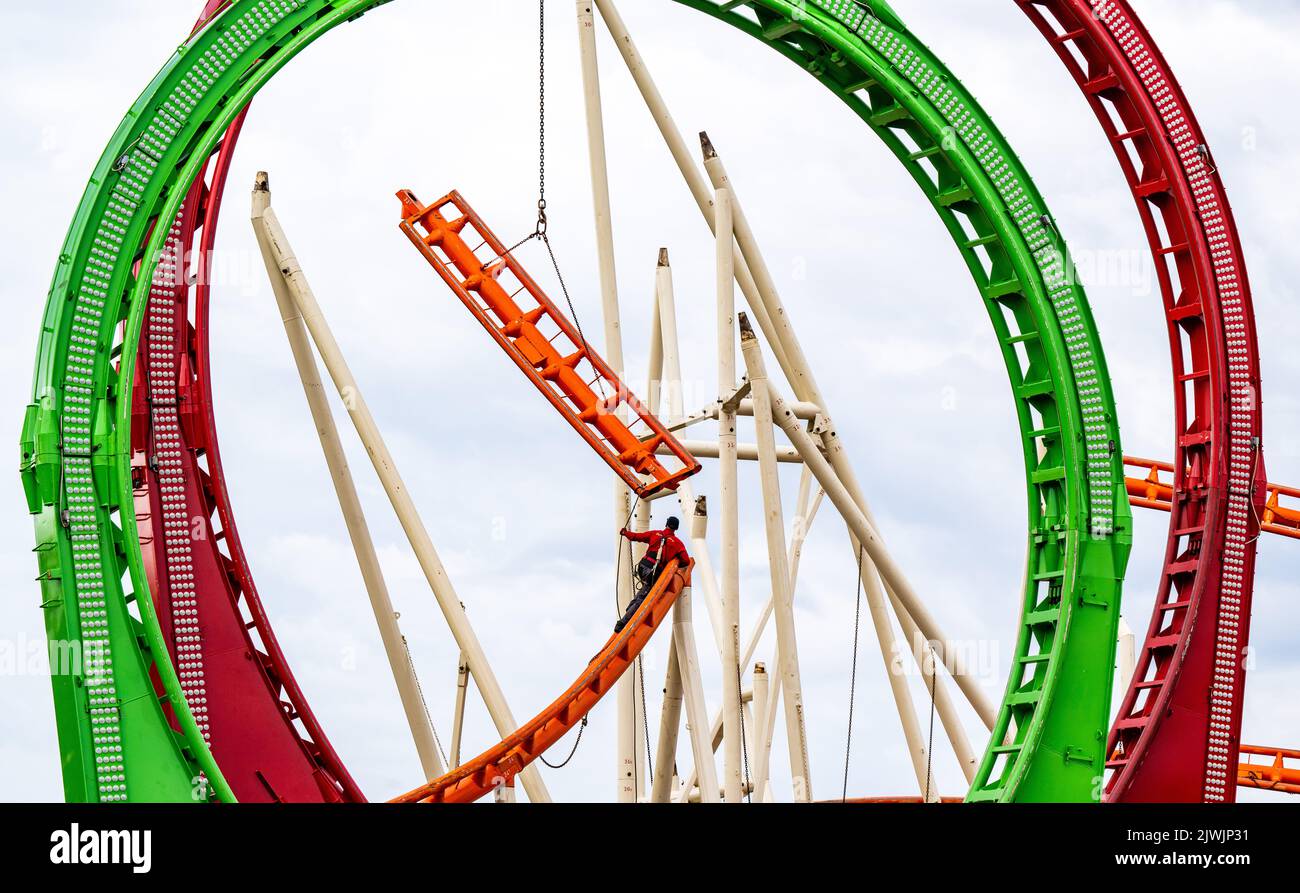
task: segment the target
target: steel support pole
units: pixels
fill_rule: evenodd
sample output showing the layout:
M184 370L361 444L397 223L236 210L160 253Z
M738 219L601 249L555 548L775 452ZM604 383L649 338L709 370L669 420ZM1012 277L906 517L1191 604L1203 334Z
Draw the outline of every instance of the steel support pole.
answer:
M792 598L796 590L798 574L803 545L824 496L824 491L819 488L816 496L808 505L802 487L799 505L801 512L792 527L789 565L791 574L789 590ZM776 686L769 686L769 695L763 731L763 742L755 762L760 764L756 774L767 775L766 763L761 762L769 758L775 722L775 700L780 692L779 675ZM755 624L741 658L745 666L752 660L774 610L772 599L770 595L763 611ZM710 726L710 747L715 748L721 744L722 714L720 709L714 716ZM689 791L698 781L693 773L686 779L685 790ZM780 666L779 650L774 654L770 666ZM804 475L810 478L810 474L805 467Z
M262 216L270 246L279 268L290 288L291 295L344 403L458 646L468 655L471 671L498 733L504 738L518 728L503 692L435 548L369 408L272 209L268 208ZM549 794L534 766L529 766L520 776L531 802L550 802Z
M741 346L754 400L756 437L758 446L765 529L768 547L771 586L780 658L778 668L785 714L793 791L796 802L809 802L812 797L795 621L790 590L790 576L786 548L784 515L781 496L772 413L767 387L767 372L757 339L749 325L746 314L739 316Z
M724 640L720 590L707 547L707 511L705 505L695 499L692 482L686 479L679 485L677 493L683 524L687 525L695 566L691 576L702 585L704 600L716 649L721 655ZM656 276L656 316L662 341L663 370L669 423L681 419L684 411L682 376L673 276L667 249L661 249Z
M372 608L396 687L426 780L430 781L445 774L435 736L404 641L390 595L314 355L306 327L291 294L269 240L263 216L272 203L269 176L264 172L258 172L252 196L252 222L273 291L349 536Z
M450 754L449 759L452 768L460 767L461 759L465 713L470 672L467 655L462 650L458 662L458 668Z
M688 730L694 763L692 775L700 780L703 802L718 802L719 787L713 748L709 739L709 721L692 622L691 589L687 587L679 596L673 610L673 638L682 678Z
M753 709L754 717L753 746L754 756L752 760L754 767L752 782L761 802L763 792L767 789L768 773L767 767L770 766L770 754L765 758L761 751L765 748L770 748L770 740L765 734L768 712L772 709L770 681L765 666L761 661L754 665L753 676Z
M671 794L676 762L676 755L684 693L678 653L675 643L670 642L657 745L655 753L655 772L651 790L650 801L654 803L668 803Z
M743 730L740 697L741 680L739 658L739 507L736 414L724 404L720 407L718 430L719 458L719 499L721 507L721 577L724 637L722 660L722 674L724 717L724 766L723 789L727 803L739 803L743 796L742 760L743 750ZM730 194L725 188L715 194L718 380L719 400L726 401L736 388L735 275Z
M829 463L862 514L874 524L874 518L831 417L830 412L782 302L741 203L737 200L724 164L707 136L702 136L706 170L715 188L726 188L732 197L735 234L740 251L749 264L755 280L758 299L764 306L771 330L762 325L764 316L755 316L769 345L780 344L790 363L786 373L797 400L815 404L822 409L821 437ZM980 688L976 679L965 670L960 655L927 612L925 621L914 617L956 682L986 726L991 730L996 720L997 709ZM868 592L877 586L874 577L864 561L863 582ZM909 612L913 610L912 599L898 599ZM886 584L894 596L896 584L887 578ZM854 543L854 555L860 554L859 544ZM899 569L898 579L907 584Z
M594 211L599 273L605 333L605 358L615 373L622 377L624 366L605 135L592 1L577 0L576 7ZM625 674L617 689L618 721L616 765L618 802L636 802L643 794L641 766L643 745L637 732L640 725L640 709L632 674ZM626 524L631 513L629 491L622 481L614 483L614 521L618 564L627 570L618 574L617 597L620 615L625 612L632 599L631 571L632 553L628 543L616 532ZM626 408L621 402L616 411L620 418L626 419Z
M711 190L699 170L623 20L612 0L596 0L596 4L665 142L706 221L712 227L715 216L711 204ZM787 340L774 324L774 318L779 316L788 329L788 320L772 287L769 295L762 294L742 245L737 248L737 280L752 312L786 378L795 386L797 395L803 400L822 405L818 400L808 400L801 395L802 384L812 384L812 393L819 393L800 351L798 365L787 355L791 344L798 347L791 330ZM940 641L939 648L946 665L986 726L991 729L996 717L995 707L967 674L946 641ZM858 497L864 510L868 507L846 457L835 455L843 450L832 425L827 438L827 446L837 468L844 471L851 491Z

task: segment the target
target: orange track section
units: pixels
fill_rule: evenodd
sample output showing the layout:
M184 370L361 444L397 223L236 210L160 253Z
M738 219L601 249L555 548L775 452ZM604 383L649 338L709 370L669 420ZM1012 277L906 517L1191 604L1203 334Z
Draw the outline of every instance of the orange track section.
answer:
M1271 758L1271 762L1267 764L1245 759L1239 764L1238 786L1296 794L1300 794L1300 751L1277 748L1268 748L1243 745L1240 749L1241 757L1260 756Z
M391 801L397 803L467 803L475 801L502 787L511 785L519 773L572 730L615 684L640 653L667 616L683 589L689 586L693 561L682 568L674 558L623 632L614 635L590 663L584 673L560 698L510 736L480 756L428 784Z
M398 192L404 218L400 228L501 347L574 428L642 499L664 489L675 490L682 480L700 471L702 467L655 416L648 412L604 360L593 351L582 333L553 303L457 191L426 207L408 190ZM634 412L639 435L614 413L624 403ZM660 446L667 447L677 467L671 471L655 455ZM463 235L469 233L480 241L472 248ZM491 253L486 262L478 255L481 249ZM532 302L527 310L518 301Z
M1171 463L1125 456L1125 464L1131 476L1126 477L1127 491L1134 506L1170 512L1173 489L1170 480L1175 468ZM1260 527L1264 531L1291 538L1300 539L1300 489L1268 483L1266 504Z

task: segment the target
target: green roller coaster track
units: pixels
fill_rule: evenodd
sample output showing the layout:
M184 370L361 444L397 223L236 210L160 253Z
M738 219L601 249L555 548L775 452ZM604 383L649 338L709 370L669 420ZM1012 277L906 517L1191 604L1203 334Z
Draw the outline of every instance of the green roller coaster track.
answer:
M185 702L149 597L133 506L131 414L138 343L154 267L169 231L188 189L230 122L276 72L318 37L390 0L234 0L226 11L179 48L131 109L96 167L61 253L45 312L32 403L23 422L22 475L36 530L43 605L50 642L70 643L84 658L52 679L67 798L73 801L234 800ZM1003 352L1016 402L1028 483L1029 553L1023 609L1006 696L969 799L974 801L1097 800L1101 785L1121 584L1132 539L1114 402L1100 342L1083 290L1070 279L1066 247L1027 173L973 98L882 2L839 0L674 0L726 22L767 43L836 93L880 137L915 179L952 235L979 288Z

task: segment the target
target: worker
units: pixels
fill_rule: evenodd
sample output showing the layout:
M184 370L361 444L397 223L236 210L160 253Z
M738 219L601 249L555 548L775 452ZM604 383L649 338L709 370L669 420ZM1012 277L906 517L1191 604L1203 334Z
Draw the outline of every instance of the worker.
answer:
M616 633L621 631L650 593L663 570L676 558L683 564L689 559L686 548L676 533L680 526L678 517L668 517L664 529L639 533L624 529L619 532L629 541L647 543L646 553L634 568L634 596L624 615L615 626Z

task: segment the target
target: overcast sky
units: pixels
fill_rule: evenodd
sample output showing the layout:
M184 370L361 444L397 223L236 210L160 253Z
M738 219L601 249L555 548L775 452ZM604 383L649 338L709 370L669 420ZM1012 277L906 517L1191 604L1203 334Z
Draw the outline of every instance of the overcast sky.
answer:
M218 424L240 532L279 639L332 742L371 798L388 798L420 782L418 765L246 216L254 172L270 171L276 208L391 446L517 716L531 716L567 686L605 640L614 615L609 472L522 379L397 231L399 187L429 199L458 188L507 242L530 230L536 194L535 4L530 0L389 4L315 44L259 95L236 156L219 243L214 340ZM709 131L727 162L888 542L950 636L984 647L985 688L996 699L1005 681L1024 560L1024 485L1012 398L980 298L943 227L890 153L835 97L765 46L676 3L624 0L621 8L684 132ZM1011 0L894 0L898 11L982 101L1034 176L1082 266L1115 381L1126 453L1168 458L1173 404L1165 327L1138 215L1098 124L1054 54ZM16 442L50 273L87 176L124 112L192 24L198 0L58 0L0 12L0 110L9 136L0 144L0 297L11 321L3 330L2 400ZM1143 0L1139 6L1208 131L1246 242L1263 350L1267 461L1272 479L1300 483L1300 318L1295 305L1297 207L1277 187L1300 177L1299 75L1290 61L1300 16L1296 3ZM672 251L688 391L700 405L715 396L713 249L702 221L603 30L600 37L628 380L644 390L651 286L658 247ZM839 796L844 770L856 570L841 522L828 510L814 527L803 565L796 607L815 796ZM602 331L572 3L551 3L549 185L553 238L589 338ZM1262 540L1244 738L1262 744L1300 746L1300 543ZM350 456L439 733L449 740L457 651L364 455L346 429ZM62 797L49 680L6 670L0 719L0 800L53 800ZM849 795L916 793L877 648L863 624ZM31 533L17 474L0 475L0 574L12 584L0 605L0 638L12 652L43 637ZM556 800L610 800L615 793L614 704L601 704L570 768L544 776ZM1147 624L1168 518L1140 514L1124 612L1139 634ZM756 470L743 467L742 629L764 602L767 579ZM651 716L657 718L667 651L656 641L645 661ZM483 707L470 699L466 756L495 742ZM963 792L957 764L940 745L935 769L946 794ZM772 757L779 793L789 792L781 734ZM721 698L716 658L703 657L711 706ZM522 258L559 297L535 252ZM782 483L791 506L799 473L787 468ZM707 467L696 488L716 493L715 470ZM1088 275L1095 258L1122 272ZM699 642L712 641L700 610ZM772 634L757 653L770 662Z

